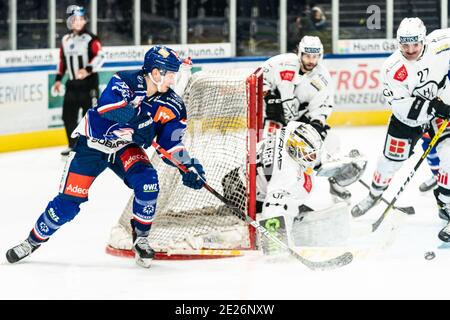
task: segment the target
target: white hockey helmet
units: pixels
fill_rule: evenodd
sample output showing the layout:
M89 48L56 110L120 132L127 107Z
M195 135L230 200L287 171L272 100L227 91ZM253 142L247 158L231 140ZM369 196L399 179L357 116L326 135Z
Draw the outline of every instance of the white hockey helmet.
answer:
M87 22L86 12L85 8L77 5L71 5L67 7L66 11L67 17L66 24L68 29L71 30L73 29L73 25L75 21L81 17L82 18Z
M301 59L301 55L302 53L315 54L319 54L321 59L323 55L323 46L319 37L315 36L304 36L301 40L299 44L299 48L298 53L300 59Z
M287 152L291 157L294 160L304 169L306 174L311 174L313 169L320 159L323 145L323 141L316 129L309 124L299 123L299 126L290 132L286 144Z
M426 35L426 28L422 20L416 17L417 18L404 18L401 22L398 28L397 33L397 39L399 46L403 44L416 43L424 42Z

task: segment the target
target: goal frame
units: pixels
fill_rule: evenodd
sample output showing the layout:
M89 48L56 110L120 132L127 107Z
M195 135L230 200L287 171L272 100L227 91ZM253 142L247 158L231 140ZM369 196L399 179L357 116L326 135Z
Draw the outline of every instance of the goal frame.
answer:
M263 131L263 71L260 66L245 79L246 102L247 114L246 164L246 212L252 219L256 220L256 145L262 139ZM156 260L182 260L205 259L212 259L242 256L247 251L256 249L256 231L252 226L248 225L249 247L232 249L185 249L169 250L166 252L156 252L155 257ZM133 258L135 255L132 250L127 250L114 248L108 245L106 248L106 253L115 256Z

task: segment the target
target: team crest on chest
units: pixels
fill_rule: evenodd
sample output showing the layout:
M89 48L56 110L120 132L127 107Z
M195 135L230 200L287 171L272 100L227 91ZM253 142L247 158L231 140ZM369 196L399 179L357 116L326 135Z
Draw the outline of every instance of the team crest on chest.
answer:
M394 76L394 79L398 81L402 82L408 77L408 73L406 68L403 64L396 72Z

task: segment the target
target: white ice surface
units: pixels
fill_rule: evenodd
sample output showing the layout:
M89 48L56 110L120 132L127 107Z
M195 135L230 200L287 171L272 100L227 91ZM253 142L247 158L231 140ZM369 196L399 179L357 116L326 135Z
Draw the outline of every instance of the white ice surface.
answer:
M397 205L414 205L417 215L405 217L395 232L389 233L388 227L397 214L391 212L384 228L369 241L372 245L359 250L354 262L342 269L324 272L311 272L296 260L269 261L257 254L236 258L205 261L155 261L151 269L143 269L135 265L133 260L108 256L104 251L111 226L116 222L131 193L112 172L107 171L100 176L90 190L90 201L82 206L82 210L75 220L66 225L30 257L14 265L7 264L4 254L6 250L24 239L40 213L45 209L47 202L57 194L60 178L64 164L59 155L62 147L0 154L0 299L32 298L45 299L277 299L318 299L349 298L356 299L377 298L384 299L399 298L448 299L448 272L450 265L450 246L443 246L436 235L444 224L438 217L432 193L420 194L417 186L430 175L425 162L399 201ZM358 128L338 128L334 131L340 136L343 151L357 147L370 158L369 165L363 179L370 182L376 160L381 152L385 130L384 126ZM385 197L391 200L422 152L418 147L414 156L396 176ZM366 216L354 222L354 226L373 222L386 206L381 204ZM350 187L354 204L367 194L365 188L357 183ZM426 251L435 251L436 258L430 261L423 259ZM393 236L388 243L385 239L388 235Z

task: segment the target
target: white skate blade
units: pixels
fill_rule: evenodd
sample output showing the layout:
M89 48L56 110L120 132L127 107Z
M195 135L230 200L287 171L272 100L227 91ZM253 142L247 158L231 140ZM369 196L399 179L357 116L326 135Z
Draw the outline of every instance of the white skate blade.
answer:
M136 255L135 257L135 261L138 266L145 268L150 268L150 267L152 263L153 259L144 259Z

